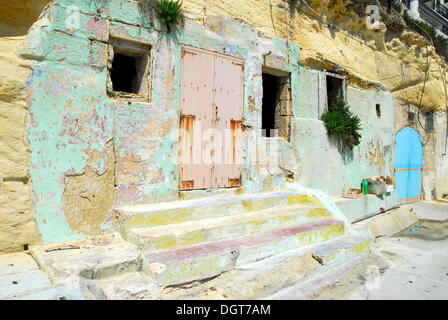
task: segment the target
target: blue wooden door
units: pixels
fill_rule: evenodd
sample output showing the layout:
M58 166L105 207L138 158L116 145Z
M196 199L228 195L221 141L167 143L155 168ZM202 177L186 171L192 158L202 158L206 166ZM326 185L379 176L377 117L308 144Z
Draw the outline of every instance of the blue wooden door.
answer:
M395 169L396 191L398 200L402 203L414 202L420 200L421 192L421 185L423 162L423 152L422 139L416 130L409 128L404 128L396 134L395 157Z

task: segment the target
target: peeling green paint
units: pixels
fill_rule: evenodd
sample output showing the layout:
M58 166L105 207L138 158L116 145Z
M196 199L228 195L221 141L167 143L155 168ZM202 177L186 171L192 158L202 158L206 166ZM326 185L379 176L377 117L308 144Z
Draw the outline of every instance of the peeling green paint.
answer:
M361 145L354 150L353 157L348 159L338 153L333 141L328 141L322 122L318 120L319 88L312 80L319 72L300 67L300 46L283 39L262 35L255 29L230 18L213 16L208 17L206 26L187 18L182 26L167 34L157 21L134 1L114 0L105 2L85 0L75 2L79 12L79 28L67 28L67 20L74 13L69 7L75 3L69 0L55 0L31 30L20 54L35 61L33 75L28 84L30 119L29 138L32 149L30 169L38 226L45 244L77 239L85 236L71 230L67 222L62 204L66 175L81 175L93 151L105 153L106 143L113 139L115 148L117 205L157 202L178 199L177 129L179 124L182 45L188 45L240 58L245 61L244 72L245 92L244 101L245 149L242 182L243 190L249 193L273 190L282 186L286 179L284 169L294 172L299 182L308 187L319 188L331 194L339 194L349 187L356 187L361 178L374 175L391 175L393 135L393 98L389 93L374 91L367 92L350 89L349 96L354 112L360 115L365 128ZM261 128L262 80L262 64L291 74L291 85L294 116L291 141L278 139L280 167L266 175L261 175L256 165L260 160L249 152L249 144L254 142L252 133L257 134ZM151 45L151 99L147 101L109 98L106 90L109 36ZM365 156L377 146L385 165L381 170ZM374 109L377 100L382 104L384 119L375 120ZM94 169L100 173L106 170L106 161L99 161ZM110 230L105 220L104 230Z

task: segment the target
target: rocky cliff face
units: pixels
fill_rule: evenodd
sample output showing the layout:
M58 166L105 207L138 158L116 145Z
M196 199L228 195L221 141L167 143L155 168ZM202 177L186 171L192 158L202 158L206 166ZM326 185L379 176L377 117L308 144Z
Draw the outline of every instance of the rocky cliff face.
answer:
M25 245L40 243L40 237L37 227L31 197L31 183L29 177L30 155L29 144L27 136L27 127L29 123L29 117L27 112L26 83L32 72L29 62L17 57L17 49L23 41L23 37L0 38L0 174L0 252L6 252L23 250Z
M26 35L32 24L38 19L44 8L51 0L0 0L0 37L9 36L19 36Z

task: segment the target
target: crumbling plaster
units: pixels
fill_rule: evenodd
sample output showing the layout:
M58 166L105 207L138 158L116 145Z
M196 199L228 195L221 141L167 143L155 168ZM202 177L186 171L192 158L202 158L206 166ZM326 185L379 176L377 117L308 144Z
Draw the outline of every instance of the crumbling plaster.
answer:
M376 176L393 176L394 120L394 98L390 93L380 90L375 91L355 89L349 86L348 95L348 101L354 114L358 115L361 120L361 143L352 150L342 147L337 139L328 138L323 122L319 120L317 112L320 98L318 80L321 72L304 69L304 74L300 100L306 105L298 111L293 131L296 143L295 152L298 167L291 171L297 172L297 181L305 186L319 189L332 195L339 195L351 188L360 188L361 179ZM375 104L381 104L381 118L377 118ZM313 114L309 110L314 110Z
M272 190L282 185L292 172L299 183L339 195L349 187L359 187L360 179L374 175L390 175L393 139L393 96L383 91L367 91L349 87L349 101L354 111L363 121L363 141L348 157L338 147L336 142L328 139L322 122L318 120L321 89L308 80L320 76L319 72L300 65L300 46L292 42L260 33L257 29L231 18L211 16L201 20L201 16L186 14L183 25L169 34L163 31L157 20L146 19L136 1L116 0L105 2L80 1L76 3L80 10L80 28L67 28L66 21L70 12L66 9L74 2L67 0L55 0L30 31L21 53L22 57L34 60L33 73L28 83L28 94L31 122L28 132L31 148L31 178L33 185L33 198L38 226L45 243L68 241L108 230L108 206L98 206L93 202L101 201L101 197L89 198L93 207L100 208L98 215L102 220L87 226L80 223L86 211L67 202L64 197L82 198L85 190L72 186L82 184L82 177L115 174L114 183L107 177L99 190L111 190L112 182L116 188L115 205L157 202L178 199L178 164L177 163L180 100L181 45L189 45L241 58L245 61L244 134L245 138L242 188L244 192L258 192ZM110 36L147 43L152 49L152 93L149 101L110 98L106 91L108 50L107 43ZM258 143L261 124L262 80L262 64L291 74L291 87L294 118L290 142L277 137L279 166L273 166L271 160L276 154L275 150L250 154L250 144ZM384 106L384 119L375 120L375 102ZM115 169L110 168L111 162L107 147L112 140L114 147Z

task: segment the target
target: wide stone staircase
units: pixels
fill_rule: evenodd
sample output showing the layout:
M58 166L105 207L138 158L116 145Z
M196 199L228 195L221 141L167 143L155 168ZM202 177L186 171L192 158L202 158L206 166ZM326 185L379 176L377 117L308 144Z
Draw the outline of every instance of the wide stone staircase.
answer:
M343 221L337 219L313 197L287 191L256 194L222 196L149 205L126 206L114 209L115 226L124 239L139 247L142 252L141 271L152 278L160 287L172 286L215 277L224 272L299 249L313 248L312 255L325 269L345 263L356 257L369 251L369 239L347 234L347 229Z
M65 285L78 290L89 299L276 299L285 295L285 290L290 290L304 298L326 286L336 283L345 277L351 278L368 263L370 248L370 238L354 232L352 227L345 224L338 212L332 214L315 197L287 191L269 193L219 196L146 205L125 206L114 209L111 221L116 231L103 237L79 240L65 244L30 247L30 253L54 285Z

